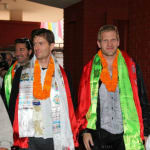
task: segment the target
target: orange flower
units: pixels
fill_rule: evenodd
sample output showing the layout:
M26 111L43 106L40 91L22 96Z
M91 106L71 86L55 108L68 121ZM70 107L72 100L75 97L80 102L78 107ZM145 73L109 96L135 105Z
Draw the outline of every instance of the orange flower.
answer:
M43 90L42 88L41 79L41 71L40 66L38 60L35 61L34 70L34 74L33 89L33 96L38 99L40 100L44 100L50 97L50 93L52 80L52 77L54 73L54 62L52 58L52 56L49 61L48 70L47 70L44 82Z
M15 74L14 70L16 66L16 65L18 62L17 61L13 64L12 73L12 77L13 79Z
M118 82L118 69L117 65L119 50L117 50L117 54L113 62L112 67L113 68L112 71L112 79L108 70L108 65L106 60L103 56L101 50L98 52L98 54L101 60L102 66L103 68L101 72L100 79L101 80L103 84L105 84L106 87L109 92L115 92Z

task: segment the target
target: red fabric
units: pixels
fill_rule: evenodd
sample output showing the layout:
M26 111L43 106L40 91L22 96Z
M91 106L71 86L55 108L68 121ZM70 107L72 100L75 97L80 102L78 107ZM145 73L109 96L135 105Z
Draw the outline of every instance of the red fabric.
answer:
M77 138L78 132L78 128L76 119L74 111L74 109L71 96L70 90L66 74L63 68L60 66L60 68L64 81L66 92L68 102L68 106L69 114L70 122L72 130L74 142L75 147L79 146Z
M19 96L18 96L16 101L15 112L14 120L13 125L13 133L14 131L13 135L14 141L14 146L17 146L21 148L28 148L28 138L19 138L19 134L18 119L18 108L19 100Z
M140 126L140 135L142 140L144 140L144 128L142 116L142 112L140 104L140 102L138 94L137 80L136 73L136 68L135 64L132 60L127 54L128 53L122 52L122 54L124 58L127 65L129 76L132 87L134 100L136 108L138 115Z
M85 129L87 127L87 123L88 123L86 118L86 114L88 111L90 107L91 103L91 99L90 82L90 76L92 67L93 59L84 67L80 82L78 96L78 107L76 113L77 120L79 128L79 130Z

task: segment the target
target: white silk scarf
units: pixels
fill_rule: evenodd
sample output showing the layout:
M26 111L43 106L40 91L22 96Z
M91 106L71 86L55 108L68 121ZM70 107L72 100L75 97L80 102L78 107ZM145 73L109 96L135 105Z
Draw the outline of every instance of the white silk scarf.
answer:
M26 67L22 72L20 84L19 95L18 117L19 129L19 136L22 137L43 137L43 132L38 132L38 136L35 129L35 115L39 115L39 125L42 130L43 124L42 118L43 120L43 118L41 114L35 114L35 109L33 103L34 101L38 102L33 96L33 72L34 68L35 56L32 61L31 59L30 65L27 69ZM71 128L68 108L68 104L66 92L63 78L59 65L56 59L52 56L54 61L55 67L55 71L54 78L55 82L51 82L54 84L56 82L55 89L57 85L58 91L59 92L54 92L57 94L50 94L54 96L58 96L60 102L58 106L56 107L59 111L58 110L59 115L59 119L55 120L52 117L51 119L53 123L51 126L53 134L52 135L54 142L54 146L55 150L63 150L67 149L74 150L74 147L73 136ZM60 130L56 132L55 133L54 126L54 122L57 122L61 122L56 125L60 125ZM53 110L54 103L52 101L51 103L51 108L49 109ZM53 99L51 96L49 100Z

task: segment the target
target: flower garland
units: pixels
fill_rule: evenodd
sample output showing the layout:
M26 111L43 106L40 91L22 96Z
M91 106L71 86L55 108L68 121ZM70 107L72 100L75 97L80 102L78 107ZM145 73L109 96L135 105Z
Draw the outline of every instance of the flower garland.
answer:
M102 66L103 68L101 72L100 79L101 80L103 84L105 84L106 87L109 92L115 92L118 82L118 69L117 65L119 50L117 50L117 54L113 62L112 67L113 68L112 71L112 79L108 70L108 65L105 58L103 56L101 50L98 52L98 54L101 60Z
M38 60L35 61L34 70L34 74L33 89L33 96L38 99L40 100L44 100L50 97L50 93L52 80L52 77L54 73L54 62L52 58L52 56L49 61L48 70L47 70L44 82L43 90L42 88L41 79L41 71L40 66Z
M15 72L14 70L18 62L16 60L14 64L13 65L12 70L11 74L12 72L12 78L14 78Z

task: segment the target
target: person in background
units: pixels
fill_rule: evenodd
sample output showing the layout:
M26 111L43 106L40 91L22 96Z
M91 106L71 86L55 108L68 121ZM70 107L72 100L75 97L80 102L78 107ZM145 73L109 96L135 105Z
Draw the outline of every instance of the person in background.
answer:
M112 25L105 25L100 28L98 34L98 38L97 43L100 49L98 52L86 66L84 67L79 88L78 101L78 106L76 114L79 127L80 131L82 131L82 135L84 144L87 150L144 150L144 141L150 133L149 129L150 125L149 108L148 101L144 85L143 80L139 67L127 53L118 49L120 41L118 30L116 26Z
M6 63L7 61L8 67L8 68L14 63L13 59L13 55L9 52L7 54L6 52L5 59Z
M5 75L9 67L8 64L5 60L2 54L0 54L0 78L1 78L1 81L3 81L3 78ZM4 54L4 53L3 53ZM2 82L1 82L2 83Z
M0 55L0 91L1 91L3 80L4 74L5 76L6 71L5 70L4 72L5 68L4 60L1 54Z
M12 126L9 119L7 112L2 99L0 95L0 150L10 150L12 145L13 145L13 133Z
M15 93L20 89L16 89L16 85L17 85L15 82L19 82L20 81L19 74L16 74L16 76L15 81L13 84L13 80L17 71L18 70L21 74L22 67L24 67L28 64L29 60L29 58L32 52L32 48L30 40L27 38L19 38L15 40L15 54L16 60L14 64L10 67L5 76L4 79L2 91L2 97L4 101L4 103L8 111L9 115L13 116L14 114L14 106L16 98L14 95L17 96L13 93ZM10 116L11 122L13 117L11 117ZM10 92L13 90L15 90L15 92ZM12 97L11 95L12 93ZM10 108L9 106L10 104Z
M5 105L7 109L11 123L13 124L14 119L15 111L16 100L18 95L19 90L19 86L20 78L23 67L25 67L29 64L29 60L32 53L32 46L31 41L27 38L19 38L15 40L15 54L16 60L14 64L10 67L4 78L4 80L1 94ZM13 150L17 149L16 147L12 147Z
M27 38L19 38L15 40L15 57L18 62L20 65L21 66L25 66L32 57L30 57L34 55L32 55L33 51L32 48L32 44L30 40Z
M14 145L19 147L20 150L57 150L68 149L73 150L78 144L76 137L78 131L71 96L68 81L66 74L63 68L59 65L57 61L51 52L54 48L54 35L52 31L46 29L40 28L42 29L36 29L32 31L31 37L33 45L34 53L35 55L28 66L22 70L19 87L19 92L16 103L15 110L15 115L13 124L14 130Z

